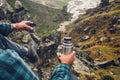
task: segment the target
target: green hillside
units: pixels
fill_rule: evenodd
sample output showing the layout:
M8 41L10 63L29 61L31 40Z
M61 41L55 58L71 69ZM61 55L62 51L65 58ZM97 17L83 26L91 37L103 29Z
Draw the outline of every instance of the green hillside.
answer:
M64 10L66 9L57 9L42 5L43 4L38 4L33 2L29 0L20 0L25 8L29 11L31 18L30 20L34 21L35 23L36 21L37 26L36 30L39 36L44 36L49 34L53 31L57 29L59 26L59 24L60 22L69 18L69 14ZM16 0L7 0L10 5L11 3L12 7L14 7L14 4Z
M108 6L102 7L97 7L97 8L92 10L92 9L88 11L89 12L85 15L81 15L83 16L81 17L70 26L68 26L73 28L69 30L70 33L68 34L72 36L73 42L76 47L78 51L91 51L90 57L95 61L93 62L102 62L110 60L114 60L116 63L120 55L120 20L120 0L116 0L118 1L111 2ZM82 80L120 80L120 70L119 72L120 67L118 66L110 66L104 69L95 70L93 73L95 75L87 75L88 77L89 78L85 77L85 79L81 79ZM90 78L91 78L92 76L92 79L87 79ZM83 78L83 76L79 76L81 77Z
M71 1L69 0L44 0L49 6L58 8L63 9L61 8L69 2L67 1Z

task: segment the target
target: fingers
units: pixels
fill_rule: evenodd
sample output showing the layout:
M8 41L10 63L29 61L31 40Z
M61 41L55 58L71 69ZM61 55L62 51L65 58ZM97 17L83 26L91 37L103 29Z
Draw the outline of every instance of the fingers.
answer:
M73 56L75 56L76 52L74 51L70 54Z
M71 59L74 61L76 57L76 52L74 50L70 55Z
M28 23L33 23L30 21L21 21L27 24Z
M30 31L28 30L32 30L34 29L30 26L26 25L24 27L25 30Z
M76 55L75 56L76 52L74 50L72 53L68 54L57 53L57 55L59 58L66 57L66 58L69 57L73 59L75 59Z
M25 23L25 27L24 25L25 30L33 30L33 28L27 24L34 23L30 21L23 21L21 22Z

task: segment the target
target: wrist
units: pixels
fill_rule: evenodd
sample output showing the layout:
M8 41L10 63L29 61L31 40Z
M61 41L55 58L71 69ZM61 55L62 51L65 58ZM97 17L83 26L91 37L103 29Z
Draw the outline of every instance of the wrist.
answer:
M62 67L66 67L66 69L71 69L71 65L63 63L59 64L58 66Z
M16 24L11 24L11 28L12 30L16 30Z
M70 65L68 62L62 61L61 62L61 63Z

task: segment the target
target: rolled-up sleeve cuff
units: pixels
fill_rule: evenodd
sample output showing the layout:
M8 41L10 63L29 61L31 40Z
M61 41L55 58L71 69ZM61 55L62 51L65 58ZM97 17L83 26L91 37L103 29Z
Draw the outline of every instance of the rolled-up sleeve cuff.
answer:
M9 23L0 23L0 30L2 35L7 36L12 32L12 31L11 27Z
M60 64L55 68L63 68L68 70L69 72L71 70L71 66L67 64L62 63Z

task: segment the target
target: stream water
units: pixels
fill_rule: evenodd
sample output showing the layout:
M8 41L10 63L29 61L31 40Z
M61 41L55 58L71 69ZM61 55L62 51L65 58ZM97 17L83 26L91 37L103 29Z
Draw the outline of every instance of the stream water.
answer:
M86 9L87 11L88 9L97 7L100 3L100 0L72 0L68 2L67 8L67 12L68 12L72 14L72 17L70 21L65 21L61 23L60 24L58 29L56 30L58 31L65 32L66 30L66 28L65 27L71 23L78 19L80 14L85 14L86 13Z

